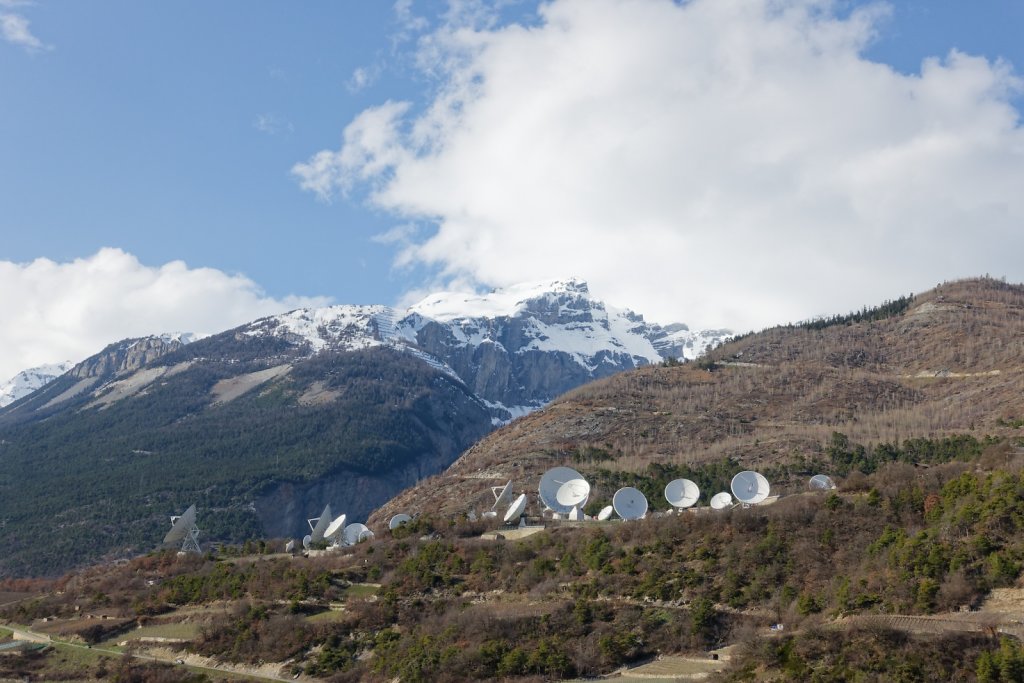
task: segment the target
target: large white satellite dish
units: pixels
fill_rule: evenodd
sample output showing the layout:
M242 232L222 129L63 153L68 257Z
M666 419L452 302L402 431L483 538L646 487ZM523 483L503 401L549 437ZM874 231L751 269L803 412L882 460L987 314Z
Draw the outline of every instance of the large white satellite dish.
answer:
M716 510L720 510L730 506L732 503L732 496L727 492L720 492L713 496L710 501L710 506Z
M510 480L502 487L491 487L492 492L495 497L495 501L491 509L496 510L501 506L507 504L511 500L513 495L512 480Z
M312 542L312 538L310 534L303 537L302 542L303 548L308 550L311 546Z
M605 521L609 519L614 511L614 507L611 505L607 505L609 506L603 507L597 516L598 521Z
M362 540L366 540L363 535L371 530L362 523L354 523L345 527L343 533L343 541L345 545L351 546L356 544ZM370 532L371 536L372 538L372 532Z
M196 527L197 511L193 503L181 516L171 516L171 528L165 536L163 544L176 544L181 542L180 552L202 553L198 540L200 530Z
M195 505L193 504L181 516L172 516L171 519L172 526L165 536L163 542L165 544L171 544L183 541L186 537L191 527L195 525L197 514Z
M664 495L668 503L675 508L688 508L694 505L699 498L700 493L699 488L696 483L688 479L678 479L671 481L665 488Z
M810 478L808 485L811 490L832 490L836 488L836 484L834 482L829 476L822 474L817 474Z
M527 502L527 497L525 493L519 495L511 505L504 516L503 520L506 524L511 523L519 518L525 510Z
M332 520L332 512L329 504L327 504L318 518L312 518L307 520L311 530L311 538L313 542L318 542L323 540L327 528Z
M615 512L624 520L634 520L642 518L646 514L648 507L648 501L642 492L633 487L622 487L614 494L612 503Z
M389 524L389 529L393 530L411 521L413 519L408 514L400 513L395 515L390 519Z
M323 534L323 538L329 540L337 540L339 533L344 528L347 517L347 515L343 513L330 522Z
M556 467L549 470L542 476L539 487L539 493L542 503L554 512L565 514L571 510L574 504L566 504L559 502L558 495L562 486L569 482L579 481L586 483L582 476L572 468L566 467ZM581 485L575 484L566 490L566 495L570 497L580 489ZM586 490L589 496L589 483Z
M556 500L560 506L565 506L569 508L568 512L571 512L573 508L585 506L587 500L590 492L590 484L584 479L581 478L572 480L566 482L559 487L556 493Z
M747 505L757 504L763 501L768 497L770 490L769 482L762 474L752 471L742 471L733 477L730 488L734 497L741 503Z

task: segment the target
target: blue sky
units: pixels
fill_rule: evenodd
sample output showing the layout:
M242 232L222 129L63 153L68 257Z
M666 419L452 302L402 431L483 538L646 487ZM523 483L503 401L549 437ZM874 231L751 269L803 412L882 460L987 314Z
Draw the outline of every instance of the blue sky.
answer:
M188 327L207 333L287 306L320 303L396 303L438 286L478 287L573 274L589 279L596 294L662 321L743 328L847 309L982 271L1021 281L1024 271L1004 257L1020 237L1021 205L1000 182L1021 177L1019 78L1024 68L1024 4L1017 0L856 3L783 0L803 17L755 16L734 1L671 4L664 0L558 0L539 12L534 2L187 2L0 0L0 309L1 347L0 377L34 363L63 360L108 338ZM961 222L940 228L906 219L952 195L964 200L940 210ZM809 47L761 67L780 29L806 40ZM963 254L960 245L982 223L1000 247ZM730 140L758 134L759 121L736 111L767 110L763 138L750 137L740 151L717 153ZM836 111L820 106L846 77L856 97ZM847 165L849 173L822 187L811 187L819 165ZM941 162L904 159L952 140L958 151ZM193 299L164 305L179 276ZM707 149L685 126L717 126ZM858 140L829 150L829 159L813 156L824 140ZM824 273L835 282L807 295L806 281ZM136 289L137 308L105 304ZM679 259L643 262L661 244ZM82 287L99 273L111 275L107 287ZM791 275L801 264L818 261L823 270ZM622 63L636 70L625 79L608 76ZM664 101L671 118L645 117ZM834 220L837 227L826 239L814 231ZM575 130L593 132L591 140L569 141ZM897 257L873 263L885 244ZM590 173L605 163L623 172ZM940 60L926 78L921 62ZM939 134L922 138L933 120ZM845 121L850 106L866 109ZM905 150L895 162L885 149Z

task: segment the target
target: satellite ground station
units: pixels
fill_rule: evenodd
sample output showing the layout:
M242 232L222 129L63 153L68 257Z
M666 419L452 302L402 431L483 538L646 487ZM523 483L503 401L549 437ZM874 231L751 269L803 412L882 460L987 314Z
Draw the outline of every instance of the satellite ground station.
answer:
M668 483L664 490L664 495L666 500L673 508L680 509L684 509L692 507L698 500L700 495L700 490L696 483L688 479L676 479Z
M201 550L198 540L200 532L196 525L197 513L194 503L181 516L171 516L171 528L164 537L163 544L170 545L181 543L180 552L200 554Z

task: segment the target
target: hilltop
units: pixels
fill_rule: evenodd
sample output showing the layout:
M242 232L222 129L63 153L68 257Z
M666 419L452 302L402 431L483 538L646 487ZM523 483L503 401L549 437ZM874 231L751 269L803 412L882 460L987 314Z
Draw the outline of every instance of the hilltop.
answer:
M609 484L590 497L593 505L610 499L615 486L653 466L678 470L727 461L774 472L777 486L803 486L803 478L816 470L837 471L828 452L836 433L853 449L870 450L885 443L900 447L906 440L955 434L1019 436L1024 422L1024 287L988 278L951 282L924 293L845 316L777 327L722 343L697 362L645 367L588 384L568 393L546 407L495 432L467 451L443 474L406 491L378 512L375 521L399 511L439 510L450 514L488 507L494 502L487 487L513 479L516 490L534 493L541 473L551 466L568 464ZM666 507L664 500L651 500L653 505Z

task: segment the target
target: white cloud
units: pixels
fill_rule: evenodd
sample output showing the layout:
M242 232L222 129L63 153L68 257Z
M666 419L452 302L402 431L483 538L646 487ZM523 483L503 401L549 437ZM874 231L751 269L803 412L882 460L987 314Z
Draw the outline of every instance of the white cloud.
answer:
M434 226L398 258L433 266L444 276L497 286L571 273L588 278L595 293L661 320L746 328L856 308L951 278L986 273L1024 280L1024 133L1010 97L1021 88L1009 65L955 52L925 61L919 74L902 74L862 56L886 13L885 5L868 6L845 16L838 11L845 3L814 0L555 0L540 6L537 26L447 27L420 41L421 68L441 79L436 93L424 108L393 101L363 111L346 127L340 149L322 151L293 169L303 187L323 198L367 188L371 202L404 219Z
M45 258L22 264L0 260L0 349L0 381L24 369L61 360L82 360L108 344L124 338L179 331L207 334L221 331L257 318L304 306L329 304L326 298L288 297L279 300L266 296L255 283L242 275L230 275L212 268L191 268L179 260L156 267L141 264L134 256L117 249L106 248L89 257L60 264Z
M379 78L381 71L381 65L373 65L365 67L359 67L355 69L346 84L346 89L351 93L356 93L373 84Z
M24 48L29 52L52 49L52 46L45 44L31 32L28 19L18 13L0 12L0 33L6 41ZM31 4L14 0L4 0L0 3L0 7L16 7Z
M259 131L271 135L275 135L279 133L294 133L294 125L285 119L273 113L264 113L258 115L253 122L253 127Z

